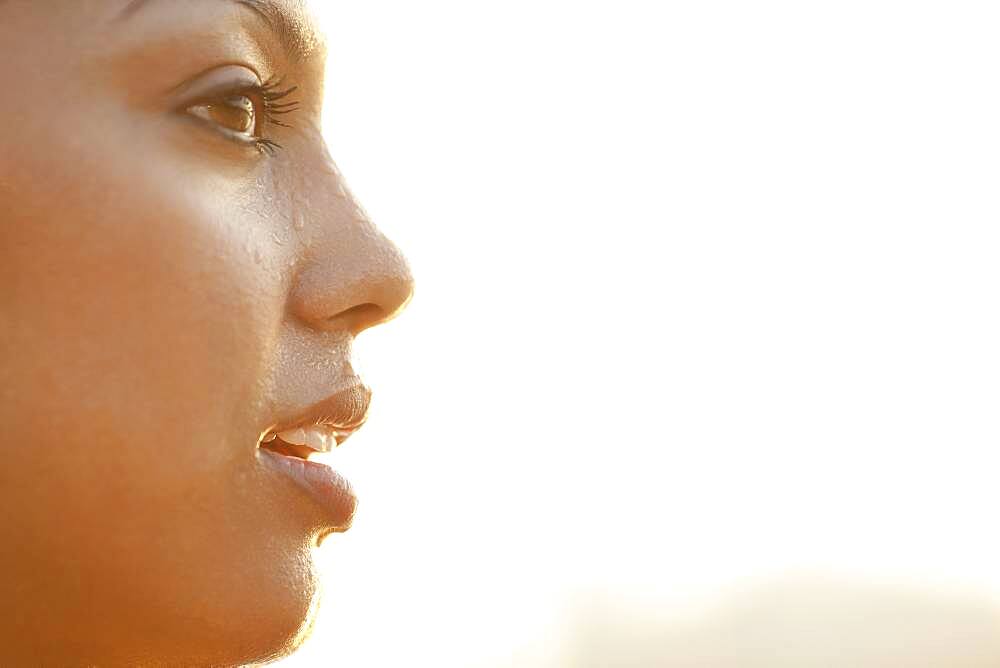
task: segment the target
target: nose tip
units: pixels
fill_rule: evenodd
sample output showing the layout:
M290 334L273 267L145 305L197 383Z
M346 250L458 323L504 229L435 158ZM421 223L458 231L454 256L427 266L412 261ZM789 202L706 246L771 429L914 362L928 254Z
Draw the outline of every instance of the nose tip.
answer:
M349 331L356 335L367 329L390 321L403 311L412 298L414 289L413 280L408 265L404 262L403 269L365 286L358 285L359 300L362 294L367 300L344 309L327 318L323 328Z
M397 247L368 222L359 233L345 235L330 240L326 250L319 249L302 269L291 294L291 308L297 317L313 328L325 331L348 331L355 335L367 329L386 322L396 317L412 299L414 291L414 281L409 264Z

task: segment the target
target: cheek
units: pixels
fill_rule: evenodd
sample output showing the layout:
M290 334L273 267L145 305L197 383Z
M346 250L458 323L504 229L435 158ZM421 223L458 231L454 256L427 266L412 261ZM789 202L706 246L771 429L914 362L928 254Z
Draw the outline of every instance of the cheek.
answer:
M19 361L6 372L17 385L26 410L52 404L64 430L91 429L91 436L145 450L143 456L157 456L157 448L170 447L174 457L186 455L178 449L195 428L200 439L219 443L230 433L261 388L257 386L275 330L282 318L282 273L267 269L275 254L257 220L248 221L245 209L231 203L249 199L206 188L204 182L134 164L80 165L67 161L61 170L24 188L0 239L6 258L2 271L4 313L13 325L3 334L6 357ZM230 456L224 447L198 453L200 466L210 466ZM99 169L102 180L91 185L85 175Z
M36 440L43 456L56 452L50 466L124 484L153 476L164 489L174 489L194 470L212 470L233 457L233 427L258 389L254 384L264 363L272 320L281 318L276 287L253 261L253 241L222 207L227 200L130 160L126 152L90 163L68 159L49 165L24 164L20 183L0 233L6 261L0 267L0 304L7 325L0 334L6 400L0 411L17 416L19 435ZM112 457L95 459L94 443Z
M293 632L313 591L306 546L285 542L276 556L271 542L280 529L263 534L260 509L233 500L246 498L247 466L275 349L284 311L289 249L276 243L265 212L269 202L251 190L227 190L138 162L98 164L66 160L58 165L24 163L10 192L18 193L0 219L0 314L0 421L11 426L0 448L6 464L0 469L0 504L18 511L6 524L19 555L0 554L0 566L29 580L34 571L49 573L42 585L71 605L74 582L99 586L129 610L129 595L178 601L184 596L201 601L206 618L239 618L239 611L269 611L272 637ZM288 563L303 563L288 582Z

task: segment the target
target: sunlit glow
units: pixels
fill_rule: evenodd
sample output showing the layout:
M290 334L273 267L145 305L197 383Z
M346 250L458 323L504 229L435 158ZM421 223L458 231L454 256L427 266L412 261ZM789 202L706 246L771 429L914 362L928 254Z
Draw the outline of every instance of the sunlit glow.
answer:
M987 3L615 2L511 1L502 3L364 1L315 3L331 35L326 130L332 154L373 219L408 255L417 278L417 296L402 317L357 339L355 364L374 390L371 420L337 455L361 497L354 529L327 541L317 554L326 576L326 596L314 637L288 665L498 667L669 665L729 633L737 659L714 656L705 666L827 665L839 641L851 645L849 666L877 666L884 646L913 635L932 665L996 665L1000 535L994 529L1000 437L1000 339L997 168L1000 101L993 64L1000 62L994 9ZM773 644L796 637L786 664L751 654L754 637ZM624 647L650 652L646 663L598 662ZM819 634L810 664L802 624ZM861 631L853 618L874 620Z

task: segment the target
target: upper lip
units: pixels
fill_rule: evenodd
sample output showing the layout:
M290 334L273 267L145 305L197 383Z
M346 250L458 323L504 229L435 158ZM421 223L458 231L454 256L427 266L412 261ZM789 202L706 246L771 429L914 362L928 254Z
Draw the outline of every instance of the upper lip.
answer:
M260 441L272 434L302 427L323 426L335 431L338 446L365 423L368 417L371 398L371 389L363 383L358 381L348 387L314 404L288 420L273 424L261 434Z

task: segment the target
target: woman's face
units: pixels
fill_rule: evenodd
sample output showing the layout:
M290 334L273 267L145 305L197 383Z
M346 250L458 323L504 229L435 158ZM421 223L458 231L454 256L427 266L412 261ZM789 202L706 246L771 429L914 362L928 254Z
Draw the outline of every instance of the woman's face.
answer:
M300 0L0 0L0 251L0 418L5 427L0 474L0 598L7 609L0 630L1 664L236 664L278 656L302 640L318 589L309 552L323 536L348 526L354 500L334 479L325 503L258 449L258 440L278 425L293 426L312 405L359 383L350 366L351 341L358 333L399 313L414 289L406 261L352 200L319 134L325 48Z

